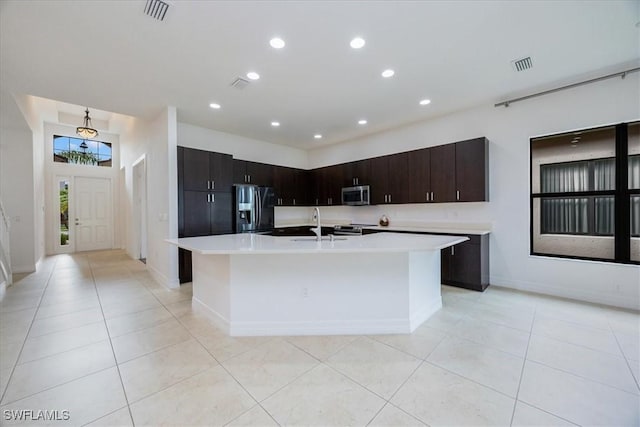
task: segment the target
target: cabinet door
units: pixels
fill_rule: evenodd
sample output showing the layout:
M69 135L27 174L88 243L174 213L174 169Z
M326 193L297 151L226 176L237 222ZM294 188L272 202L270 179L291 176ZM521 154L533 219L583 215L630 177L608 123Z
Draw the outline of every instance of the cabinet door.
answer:
M273 166L266 164L254 162L246 162L247 175L249 175L249 184L257 185L262 186L273 186Z
M211 187L210 189L214 191L229 192L231 191L231 187L233 183L233 160L231 155L219 153L210 153L209 158Z
M368 159L347 163L342 165L342 170L343 174L342 179L342 185L346 187L364 185L370 185L370 163Z
M452 202L456 200L455 172L456 168L455 159L455 144L448 144L446 145L431 147L430 158L430 171L431 191L433 191L433 202Z
M450 247L441 250L441 284L449 284L452 280L452 275L453 263L452 259L453 257L452 250Z
M184 237L189 237L209 235L210 233L210 212L209 193L197 191L184 191L184 195L183 199L184 205Z
M326 186L326 195L328 199L327 204L330 205L341 205L341 193L343 178L343 169L342 165L335 165L327 168L325 172Z
M408 203L408 182L409 178L408 171L408 153L401 153L388 156L388 197L387 202L397 204Z
M273 185L276 198L276 205L288 206L293 204L294 195L296 187L296 180L295 169L281 166L273 166Z
M248 183L247 176L247 168L246 166L247 162L243 160L233 159L232 163L233 173L233 184L244 184Z
M431 160L430 153L430 149L422 149L409 152L408 165L409 176L408 185L409 196L408 194L409 203L422 203L430 201L431 184L430 171L430 164Z
M457 200L462 201L488 201L488 144L486 138L480 138L472 140L455 143L456 159L456 180Z
M183 153L183 186L184 190L197 191L208 191L208 181L210 180L209 163L209 152L188 148L184 148Z
M370 184L371 198L370 203L375 205L384 204L386 203L388 191L388 160L386 156L384 157L379 157L370 159L370 171L371 169Z
M191 251L180 248L178 250L178 261L179 279L179 283L184 283L192 281L192 255Z
M467 241L454 246L454 254L452 258L452 263L451 280L456 283L468 288L473 289L481 288L481 262L480 245L474 244Z
M232 219L233 215L232 204L232 193L227 193L218 192L210 194L210 234L228 234L232 233L233 222Z

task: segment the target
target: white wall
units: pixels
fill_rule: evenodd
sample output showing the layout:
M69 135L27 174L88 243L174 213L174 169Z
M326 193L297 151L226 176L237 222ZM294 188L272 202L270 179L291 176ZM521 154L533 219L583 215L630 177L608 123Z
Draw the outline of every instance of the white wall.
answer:
M529 149L530 137L620 122L637 120L640 116L640 104L637 97L640 92L639 74L635 72L624 79L613 79L513 104L507 108L488 105L349 142L317 149L309 152L309 166L312 168L484 136L490 140L490 203L434 204L354 208L338 207L323 208L323 218L354 216L360 222L377 221L380 214L387 213L393 221L460 222L491 223L493 230L490 241L491 284L631 308L640 309L640 266L530 256L529 247Z
M34 244L36 240L34 227L35 219L34 198L32 197L34 188L33 161L33 145L32 132L28 129L13 129L5 128L5 122L0 129L0 197L11 222L10 240L11 256L11 267L14 273L29 272L35 271L37 259Z
M121 165L125 170L125 200L120 202L127 208L123 213L126 238L125 247L129 255L136 258L137 243L135 239L133 212L133 165L144 155L147 173L147 245L148 249L147 266L156 279L167 287L178 287L177 248L166 243L165 239L177 237L177 123L175 107L166 107L152 123L134 118L122 119L120 134L122 160Z
M248 138L204 128L184 123L178 123L178 145L186 147L230 154L239 159L304 169L308 169L308 160L307 151Z

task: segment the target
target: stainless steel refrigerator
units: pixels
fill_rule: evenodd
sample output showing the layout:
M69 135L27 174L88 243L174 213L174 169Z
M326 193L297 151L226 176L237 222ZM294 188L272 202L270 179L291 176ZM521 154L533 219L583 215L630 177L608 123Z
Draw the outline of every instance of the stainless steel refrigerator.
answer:
M263 187L252 185L246 185L236 184L234 187L234 221L236 233L255 232L264 232L271 231L274 227L274 209L275 197L273 188L269 187Z

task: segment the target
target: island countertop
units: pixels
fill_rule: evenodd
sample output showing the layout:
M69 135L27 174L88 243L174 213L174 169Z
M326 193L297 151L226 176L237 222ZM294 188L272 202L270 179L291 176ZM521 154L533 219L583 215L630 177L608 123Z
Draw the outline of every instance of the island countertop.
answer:
M338 236L332 241L325 235L321 241L316 241L314 237L297 237L287 236L277 237L250 233L170 239L165 241L181 248L205 255L222 254L258 254L313 253L403 252L434 251L443 249L470 239L463 236L435 235L421 235L389 232L358 236Z

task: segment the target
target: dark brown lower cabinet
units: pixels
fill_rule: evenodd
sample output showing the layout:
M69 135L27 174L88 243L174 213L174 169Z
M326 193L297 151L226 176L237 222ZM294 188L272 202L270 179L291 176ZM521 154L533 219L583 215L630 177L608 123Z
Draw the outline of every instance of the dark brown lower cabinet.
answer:
M468 235L470 240L442 250L441 253L441 278L443 284L479 291L484 291L489 285L489 235Z
M178 266L179 280L180 283L186 283L192 281L192 255L191 251L179 248Z

